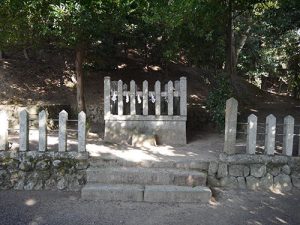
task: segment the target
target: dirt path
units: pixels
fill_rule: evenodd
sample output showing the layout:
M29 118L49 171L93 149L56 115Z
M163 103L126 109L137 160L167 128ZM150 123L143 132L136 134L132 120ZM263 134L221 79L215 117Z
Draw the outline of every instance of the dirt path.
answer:
M253 225L287 224L294 225L299 224L300 218L298 205L300 200L300 190L287 194L281 195L270 193L263 193L247 191L221 191L217 200L208 204L167 204L145 203L120 202L86 201L80 200L80 193L76 192L25 191L0 191L0 205L1 225L43 225L41 224L90 225L94 224L109 225L121 224L128 225L137 225L141 224L146 225L180 225L197 225L244 225L242 224Z

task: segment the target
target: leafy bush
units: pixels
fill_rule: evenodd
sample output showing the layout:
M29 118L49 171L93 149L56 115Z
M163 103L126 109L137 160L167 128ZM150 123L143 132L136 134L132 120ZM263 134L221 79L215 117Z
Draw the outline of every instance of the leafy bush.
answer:
M206 104L213 121L217 126L220 130L223 130L225 126L225 110L226 100L230 98L233 94L232 87L227 76L223 74L221 74L215 78L215 82L213 90L209 93Z

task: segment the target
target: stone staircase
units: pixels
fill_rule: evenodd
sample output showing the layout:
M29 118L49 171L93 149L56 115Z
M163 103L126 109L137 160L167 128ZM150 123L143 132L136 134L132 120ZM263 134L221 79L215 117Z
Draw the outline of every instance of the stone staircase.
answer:
M90 162L90 166L87 170L87 184L83 187L81 195L83 199L90 200L111 200L120 201L173 202L197 203L208 202L211 197L211 190L206 186L207 178L207 171L208 163L202 162L156 162L134 163L117 159L92 158Z

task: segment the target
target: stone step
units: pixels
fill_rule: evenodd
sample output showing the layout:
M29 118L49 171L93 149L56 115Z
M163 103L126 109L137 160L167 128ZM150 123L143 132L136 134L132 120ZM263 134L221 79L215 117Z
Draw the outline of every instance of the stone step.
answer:
M150 160L135 162L109 156L105 157L101 156L103 157L93 157L89 160L91 168L92 167L134 167L155 168L176 168L190 170L194 170L192 169L207 171L209 165L209 161L195 160L180 160L174 161L170 160L156 161Z
M139 202L143 201L150 202L162 202L169 203L173 202L182 203L207 203L210 199L212 194L210 189L207 187L198 186L194 187L190 187L167 185L147 185L144 187L140 185L124 185L116 184L112 185L104 184L88 184L83 187L81 194L82 199L87 200L95 200L118 201L134 201Z
M81 191L81 195L82 199L87 200L97 200L118 201L133 201L138 202L143 201L144 187L140 185L127 185L119 184L115 185L103 184L91 184L89 183L84 186Z
M162 168L148 168L126 167L95 168L87 168L87 179L88 183L94 183L117 184L123 184L160 185L168 185L191 186L205 186L207 177L206 173L197 171L187 170L174 169Z
M207 187L200 186L192 187L179 186L167 185L151 185L145 187L144 196L144 201L149 202L163 202L168 203L172 202L185 203L207 203L210 199L212 195L212 194L211 190Z

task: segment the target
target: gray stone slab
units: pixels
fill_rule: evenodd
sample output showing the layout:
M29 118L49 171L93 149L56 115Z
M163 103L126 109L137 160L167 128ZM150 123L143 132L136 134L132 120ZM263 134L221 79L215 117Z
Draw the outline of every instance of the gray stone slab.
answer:
M232 98L231 98L226 101L225 126L225 135L224 148L224 152L228 154L235 154L236 152L235 148L236 140L237 120L238 107L238 103L236 99Z
M19 150L22 151L28 151L29 149L29 118L28 113L25 109L21 111L19 115L20 126L19 143Z
M43 152L47 150L47 114L45 110L42 110L39 114L39 151Z
M247 136L246 151L249 154L255 154L256 149L256 145L257 127L257 116L256 116L253 114L251 114L248 118L247 132Z
M97 200L118 201L134 201L138 202L143 201L144 190L143 186L139 185L124 185L116 184L118 185L97 184L87 184L82 188L81 195L82 199L89 200Z
M86 150L86 115L83 111L78 114L78 152L85 152Z
M90 182L106 183L113 184L139 184L144 185L148 184L159 185L171 185L192 186L196 186L205 185L207 177L206 173L195 171L181 170L177 169L157 168L145 168L123 167L112 167L110 168L91 168L87 169L87 181Z
M0 114L0 125L1 123L0 130L0 150L7 150L8 148L8 124L9 126L8 120L8 116L5 110L2 111L1 109Z
M294 131L294 125L295 121L293 117L291 116L286 116L284 119L284 129L283 146L283 154L288 156L292 156L293 151L293 147Z
M200 186L194 187L184 187L180 186L164 185L152 185L148 186L148 184L145 188L144 197L144 201L149 202L166 202L171 203L169 202L194 203L207 203L210 199L212 195L211 190L207 187Z
M265 153L268 155L274 155L275 149L275 144L276 126L276 118L274 115L270 114L270 115L266 117L266 126L265 147Z
M68 113L64 110L59 113L59 147L58 151L63 152L65 152L67 149L67 127Z

